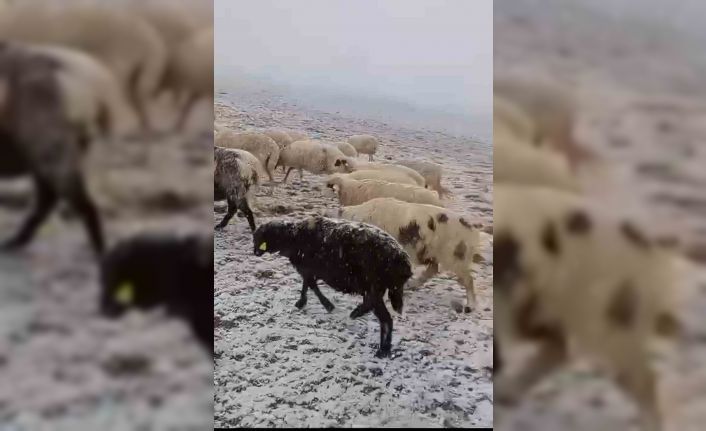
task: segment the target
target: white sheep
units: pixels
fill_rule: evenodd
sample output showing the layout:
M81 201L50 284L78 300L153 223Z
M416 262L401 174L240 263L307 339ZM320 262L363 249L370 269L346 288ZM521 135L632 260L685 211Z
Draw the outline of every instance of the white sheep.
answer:
M349 157L357 157L358 155L358 151L350 144L346 142L336 142L335 144L338 149L344 154Z
M286 132L280 130L272 129L268 129L262 133L269 137L277 144L281 151L288 146L294 141L290 135Z
M356 170L347 175L350 177L357 180L374 180L385 181L393 183L402 184L419 185L415 180L405 173L386 170L365 170Z
M287 129L283 131L288 134L292 140L292 142L303 140L310 140L309 136L305 133L297 130Z
M493 178L495 183L509 183L553 187L559 189L576 192L581 190L577 177L573 174L565 157L553 150L537 148L523 145L516 145L505 140L494 138L493 153Z
M466 291L466 304L463 311L470 312L475 306L474 280L472 274L472 266L479 258L480 232L461 216L450 210L436 206L405 202L394 198L375 198L360 205L343 207L337 211L340 218L372 224L391 234L404 248L410 257L413 264L426 266L424 273L411 283L419 286L441 270L453 272Z
M357 205L365 202L371 199L381 197L391 197L408 202L427 204L443 207L436 192L415 185L394 183L385 181L373 180L357 180L346 175L342 174L336 174L329 177L326 182L326 187L332 190L337 196L341 205L346 206Z
M214 41L214 34L213 27L206 27L195 32L175 48L170 57L162 84L162 88L173 88L177 93L181 92L186 96L177 120L176 128L181 128L185 123L189 113L198 99L203 97L213 100L214 86L214 67L213 63Z
M676 294L671 253L651 240L629 221L611 214L580 196L544 187L528 187L496 184L494 191L494 274L496 353L497 359L495 371L500 373L494 385L496 394L503 403L517 402L526 391L569 359L569 344L579 352L589 354L616 376L616 383L640 405L643 430L659 430L661 419L657 399L655 377L649 364L648 341L655 333L667 334L678 328L671 311ZM525 367L514 379L502 372L503 356L512 340L533 341L538 348L537 357L523 363Z
M57 2L45 0L28 0L14 3L0 14L0 39L31 43L56 44L81 50L103 61L116 76L120 84L139 114L144 127L149 127L144 103L154 96L164 72L167 58L164 43L152 26L138 17L108 5L90 2Z
M441 181L443 173L443 168L440 164L428 161L418 160L406 160L404 161L398 161L397 164L414 170L420 174L424 179L428 187L438 192L440 197L443 197L451 194L450 190L442 186Z
M415 184L426 188L426 182L423 176L415 170L408 167L394 164L377 163L367 162L360 162L354 161L354 167L355 171L362 170L374 170L398 173L407 177L413 180Z
M299 170L300 180L303 178L303 170L316 174L326 174L350 172L351 169L348 158L336 148L313 140L295 141L282 151L280 155L279 164L289 168L282 182L286 182L291 170L295 168Z
M573 134L575 122L576 102L568 90L551 82L531 81L507 76L494 79L494 99L499 101L494 112L494 137L506 137L509 133L519 138L515 143L524 143L532 146L552 149L566 155L572 168L582 161L593 158L592 153L576 144Z
M370 135L354 135L348 138L348 143L354 147L359 154L369 154L369 161L373 161L373 156L376 152L379 144L377 139Z
M265 135L260 133L239 133L229 130L225 130L216 134L214 140L215 144L222 147L242 149L250 152L257 157L266 171L270 181L274 181L273 173L280 157L280 151L278 146L272 139Z

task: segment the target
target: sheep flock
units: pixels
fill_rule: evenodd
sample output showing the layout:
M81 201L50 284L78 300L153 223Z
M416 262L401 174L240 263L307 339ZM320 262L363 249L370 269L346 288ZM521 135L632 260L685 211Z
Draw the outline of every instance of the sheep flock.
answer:
M379 123L287 105L271 95L241 91L216 97L216 151L241 149L257 135L264 148L279 148L279 158L273 164L272 151L252 150L261 165L255 169L275 174L271 180L266 172L245 200L253 212L256 229L254 233L240 214L221 227L230 202L215 202L215 323L215 409L217 426L479 426L492 424L492 294L490 288L492 277L492 186L490 145L440 132L401 129ZM247 175L229 180L250 185Z

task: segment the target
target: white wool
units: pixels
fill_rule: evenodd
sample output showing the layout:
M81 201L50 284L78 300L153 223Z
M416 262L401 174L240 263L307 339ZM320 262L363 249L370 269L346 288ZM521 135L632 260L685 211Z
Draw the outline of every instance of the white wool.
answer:
M279 165L300 170L300 178L302 169L315 174L330 174L340 172L348 172L350 168L348 159L341 151L334 147L317 141L309 140L304 141L295 141L283 150L280 155Z
M372 199L380 197L389 197L398 199L403 201L434 205L441 207L442 205L436 192L415 185L394 183L385 181L373 180L358 180L351 178L347 175L336 174L329 177L326 183L327 187L332 188L336 193L342 206L358 205Z
M349 137L348 142L350 144L356 149L359 154L369 154L369 160L373 161L372 160L374 155L377 151L379 144L376 138L370 135L354 135Z
M336 147L344 154L349 157L357 157L358 155L358 151L350 144L346 142L336 142Z
M385 181L393 183L401 184L418 185L417 181L405 173L398 172L387 170L373 170L361 169L363 170L358 170L346 175L350 178L358 180L374 180Z
M478 229L471 227L465 220L462 224L463 217L448 209L437 206L406 202L392 198L376 198L359 205L343 207L338 214L345 219L368 223L379 227L400 241L400 230L407 227L412 223L419 225L420 240L415 244L402 244L414 265L428 265L428 262L422 262L419 257L435 260L442 270L453 272L466 290L467 300L466 307L473 308L475 301L474 296L472 270L474 255L479 254L480 238ZM461 241L465 246L464 257L460 260L456 255L457 247ZM442 214L445 218L444 222L438 221ZM428 278L433 272L425 275Z
M354 166L356 170L372 170L387 171L401 174L406 176L413 180L415 184L424 187L426 182L423 176L415 170L405 166L393 164L376 163L368 162L355 162Z
M443 173L443 168L440 164L424 160L403 160L396 163L402 166L405 166L418 172L424 179L429 188L438 192L441 198L450 194L449 190L442 186L441 181Z
M227 148L235 148L245 150L255 155L265 169L271 181L274 179L273 174L276 166L280 157L280 151L278 146L272 139L265 135L260 133L238 133L225 129L216 134L214 138L215 145Z

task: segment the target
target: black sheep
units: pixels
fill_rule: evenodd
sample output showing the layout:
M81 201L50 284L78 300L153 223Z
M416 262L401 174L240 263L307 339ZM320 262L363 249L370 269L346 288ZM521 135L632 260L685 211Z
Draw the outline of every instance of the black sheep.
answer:
M380 347L376 353L377 357L389 356L391 347L392 319L382 299L386 290L394 310L401 313L403 305L403 287L412 274L411 266L407 255L393 237L378 228L368 224L337 220L321 217L312 217L302 221L274 221L262 225L254 232L254 253L259 256L266 252L278 252L289 259L303 279L301 295L295 306L301 308L307 303L307 291L310 287L329 313L334 307L318 288L317 281L322 280L334 289L343 293L363 295L364 299L350 314L350 318L357 318L373 310L380 323Z
M247 218L251 231L255 230L254 216L248 202L248 195L252 186L258 183L258 173L245 162L237 151L215 146L214 151L215 168L214 173L214 201L227 200L228 207L226 215L215 229L223 229L235 214L237 210L241 210Z
M44 222L61 198L66 199L77 212L86 227L96 254L102 253L104 244L101 223L95 206L88 194L84 182L81 165L88 142L86 131L70 122L64 110L62 89L57 79L57 73L63 66L58 60L5 43L0 44L0 178L14 178L26 175L32 175L37 194L35 206L16 234L0 245L3 249L14 249L25 245L30 242L40 225Z
M102 284L101 311L105 317L118 318L130 308L148 309L165 304L168 313L186 320L202 345L213 354L213 331L214 327L213 314L213 236L192 234L180 237L164 234L148 233L138 235L122 241L109 251L103 259L101 269Z

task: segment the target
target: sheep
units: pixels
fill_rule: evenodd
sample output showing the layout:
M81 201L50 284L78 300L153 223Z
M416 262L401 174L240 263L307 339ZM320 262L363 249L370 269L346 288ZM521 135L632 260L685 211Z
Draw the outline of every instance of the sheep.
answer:
M331 312L334 307L318 288L317 281L322 280L335 290L345 293L362 295L364 299L351 313L350 317L355 319L373 311L380 324L380 344L375 356L381 358L390 356L393 325L391 317L384 304L383 297L386 290L393 309L401 314L403 306L403 286L413 273L407 255L392 237L376 227L361 223L347 222L318 216L299 221L279 220L263 224L255 231L253 239L255 255L260 256L265 253L277 253L288 258L302 278L303 282L300 297L295 306L300 309L307 303L307 290L311 288L327 311Z
M514 404L537 382L569 360L568 342L578 351L590 354L616 375L616 382L640 407L642 424L645 430L660 430L661 415L658 409L654 374L649 364L648 343L651 334L669 335L679 328L672 314L675 296L674 271L671 252L651 240L630 221L608 213L589 203L585 197L545 187L526 187L496 184L494 191L494 267L495 327L501 361L511 340L530 341L538 347L537 355L513 380L501 373L495 380L496 395L506 404Z
M119 117L129 110L125 101L121 101L114 77L97 62L85 54L64 48L38 46L12 43L0 43L0 88L6 89L0 99L0 143L3 155L0 159L0 177L8 178L32 174L37 194L37 203L16 235L3 244L4 249L18 248L27 244L61 198L66 199L75 209L83 221L96 255L102 254L104 245L101 223L96 207L86 190L81 162L96 132L111 134L111 125L121 122Z
M249 204L252 199L252 187L258 183L258 174L236 150L214 147L214 154L215 167L214 174L214 201L227 200L228 210L221 222L217 225L215 229L223 229L235 214L237 210L241 210L245 215L252 232L256 228L252 211Z
M417 181L405 173L397 171L383 170L369 170L366 169L362 170L356 170L346 175L350 178L358 180L377 180L400 184L418 185Z
M216 145L221 147L242 149L250 152L258 158L267 173L270 181L274 181L273 173L280 157L280 150L276 143L269 137L260 133L236 133L230 130L225 130L217 134L214 140Z
M358 151L350 144L346 142L336 142L335 144L338 149L345 155L349 157L357 157L358 155Z
M314 174L320 174L324 173L328 174L349 172L352 170L348 158L336 148L316 141L308 140L310 141L295 141L282 151L280 155L279 164L289 168L282 182L286 183L288 177L292 169L298 169L300 174L300 181L303 177L303 169Z
M100 267L101 286L100 303L100 312L104 317L114 319L119 318L131 308L150 309L163 304L169 314L185 320L204 349L213 353L213 332L214 328L213 315L213 234L190 233L178 236L159 232L143 232L126 238L118 242L102 259Z
M291 136L287 133L283 131L272 129L267 130L262 133L269 137L279 146L280 152L294 141Z
M351 178L348 175L336 174L329 177L326 182L326 187L334 192L338 198L341 205L346 206L357 205L378 197L393 197L403 201L410 202L434 205L439 207L443 206L438 197L436 192L414 185L394 183L376 180L358 180Z
M559 189L579 193L581 189L578 179L573 174L566 159L553 150L535 148L522 145L516 145L500 139L494 139L493 154L493 178L495 183L510 183L553 187Z
M414 170L420 174L424 179L427 186L433 190L437 191L440 197L442 198L451 194L450 190L442 186L441 181L443 170L443 168L440 164L428 161L416 160L407 160L403 161L398 161L397 164Z
M305 133L300 131L288 129L289 130L284 130L290 137L292 140L292 142L303 140L310 140L309 136Z
M179 129L185 124L188 115L195 102L201 97L213 98L214 88L214 76L213 55L214 31L212 26L197 31L185 40L171 53L163 80L159 88L172 88L185 94L187 99L181 108L175 128Z
M145 101L154 96L166 67L166 49L163 42L153 27L138 17L121 10L97 3L85 2L72 2L32 1L15 2L0 15L0 39L20 42L56 44L81 50L99 59L114 73L125 93L139 114L143 127L149 129Z
M478 261L480 237L479 230L461 216L447 209L431 205L405 202L394 198L374 198L360 205L338 208L338 218L372 224L391 234L399 242L410 257L413 264L426 266L424 273L415 280L411 280L409 286L420 286L441 270L453 272L466 291L466 304L462 311L469 313L475 306L474 280L472 274L472 264Z
M417 186L426 187L426 182L423 176L415 170L408 167L394 164L375 163L367 162L355 162L354 165L355 170L376 170L400 173L412 179Z
M494 79L494 99L500 100L494 113L494 136L500 136L506 133L505 128L510 128L517 138L519 133L518 143L527 143L532 146L550 148L565 154L569 161L570 167L575 168L580 162L594 158L593 154L581 146L577 145L572 134L575 122L576 104L571 94L565 89L552 83L546 82L529 81L507 76ZM495 135L498 130L503 133ZM511 108L512 103L516 109Z
M373 161L373 156L377 151L378 146L378 142L376 138L370 135L354 135L348 138L348 143L354 147L359 154L369 154L369 161Z

